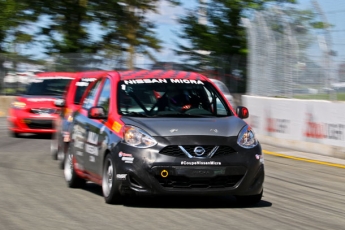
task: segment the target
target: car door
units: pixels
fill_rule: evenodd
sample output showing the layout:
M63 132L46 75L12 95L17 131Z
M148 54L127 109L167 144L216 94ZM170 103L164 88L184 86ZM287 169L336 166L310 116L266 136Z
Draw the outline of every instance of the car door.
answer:
M107 137L106 135L104 123L107 121L105 120L93 119L89 119L88 123L87 132L87 139L85 145L85 155L88 160L85 164L89 172L90 173L97 177L100 176L99 173L101 166L102 166L104 146L103 144ZM97 98L95 105L103 107L105 110L105 114L108 115L109 111L111 86L109 78L105 78L104 84L103 84L99 95Z
M90 108L95 105L96 99L101 87L101 79L95 83L87 93L85 98L80 109L75 112L73 122L72 133L72 137L74 144L75 154L74 154L80 167L87 170L87 164L89 155L85 153L85 145L87 141L88 130L89 124L92 119L87 118L87 113Z

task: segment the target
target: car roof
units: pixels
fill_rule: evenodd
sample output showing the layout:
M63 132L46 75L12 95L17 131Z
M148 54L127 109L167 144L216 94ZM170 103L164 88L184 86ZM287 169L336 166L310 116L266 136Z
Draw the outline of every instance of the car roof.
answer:
M43 73L38 73L34 75L37 77L47 77L51 78L49 77L56 78L54 77L59 78L74 78L78 77L78 74L77 73L69 72L41 72Z
M126 80L140 78L140 79L145 78L158 78L156 79L165 78L187 79L208 81L208 78L198 73L194 72L181 71L173 70L129 70L127 71L118 71L121 80Z

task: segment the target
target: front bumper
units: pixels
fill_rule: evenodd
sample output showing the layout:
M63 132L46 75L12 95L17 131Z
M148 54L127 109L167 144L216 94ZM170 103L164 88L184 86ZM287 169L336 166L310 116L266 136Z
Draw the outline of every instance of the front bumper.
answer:
M116 177L119 183L119 189L122 194L128 194L145 195L149 194L160 195L251 195L259 194L262 191L265 173L260 144L252 149L237 148L235 152L231 152L210 158L201 159L197 158L187 158L183 156L169 156L160 154L158 150L148 149L137 149L123 144L119 144L119 148L112 154L115 159L117 173Z
M27 112L14 109L10 109L8 119L7 117L8 123L8 127L10 131L17 133L36 133L49 134L54 133L57 131L54 127L54 123L58 116L58 114L50 114L38 115Z

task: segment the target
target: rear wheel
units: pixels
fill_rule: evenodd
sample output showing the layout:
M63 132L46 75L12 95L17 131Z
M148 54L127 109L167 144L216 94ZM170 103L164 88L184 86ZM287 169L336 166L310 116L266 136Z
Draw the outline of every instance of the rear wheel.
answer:
M82 178L81 178L76 174L73 161L74 157L75 156L71 153L71 149L69 148L68 148L64 162L64 176L67 183L68 187L73 188L80 188L84 186L86 182L86 180Z
M105 159L103 168L102 183L102 189L104 198L106 203L111 204L117 204L121 202L122 198L120 193L118 189L118 185L116 182L116 172L114 160L112 158L110 154L108 154Z
M245 196L236 196L237 202L242 205L254 205L260 202L262 198L263 192L262 190L260 194Z

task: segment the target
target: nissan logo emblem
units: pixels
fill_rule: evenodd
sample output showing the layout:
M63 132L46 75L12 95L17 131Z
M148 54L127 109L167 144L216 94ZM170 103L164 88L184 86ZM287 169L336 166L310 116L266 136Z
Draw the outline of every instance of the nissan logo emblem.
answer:
M194 152L196 156L201 156L205 153L205 149L203 147L199 146L198 146L194 148Z

